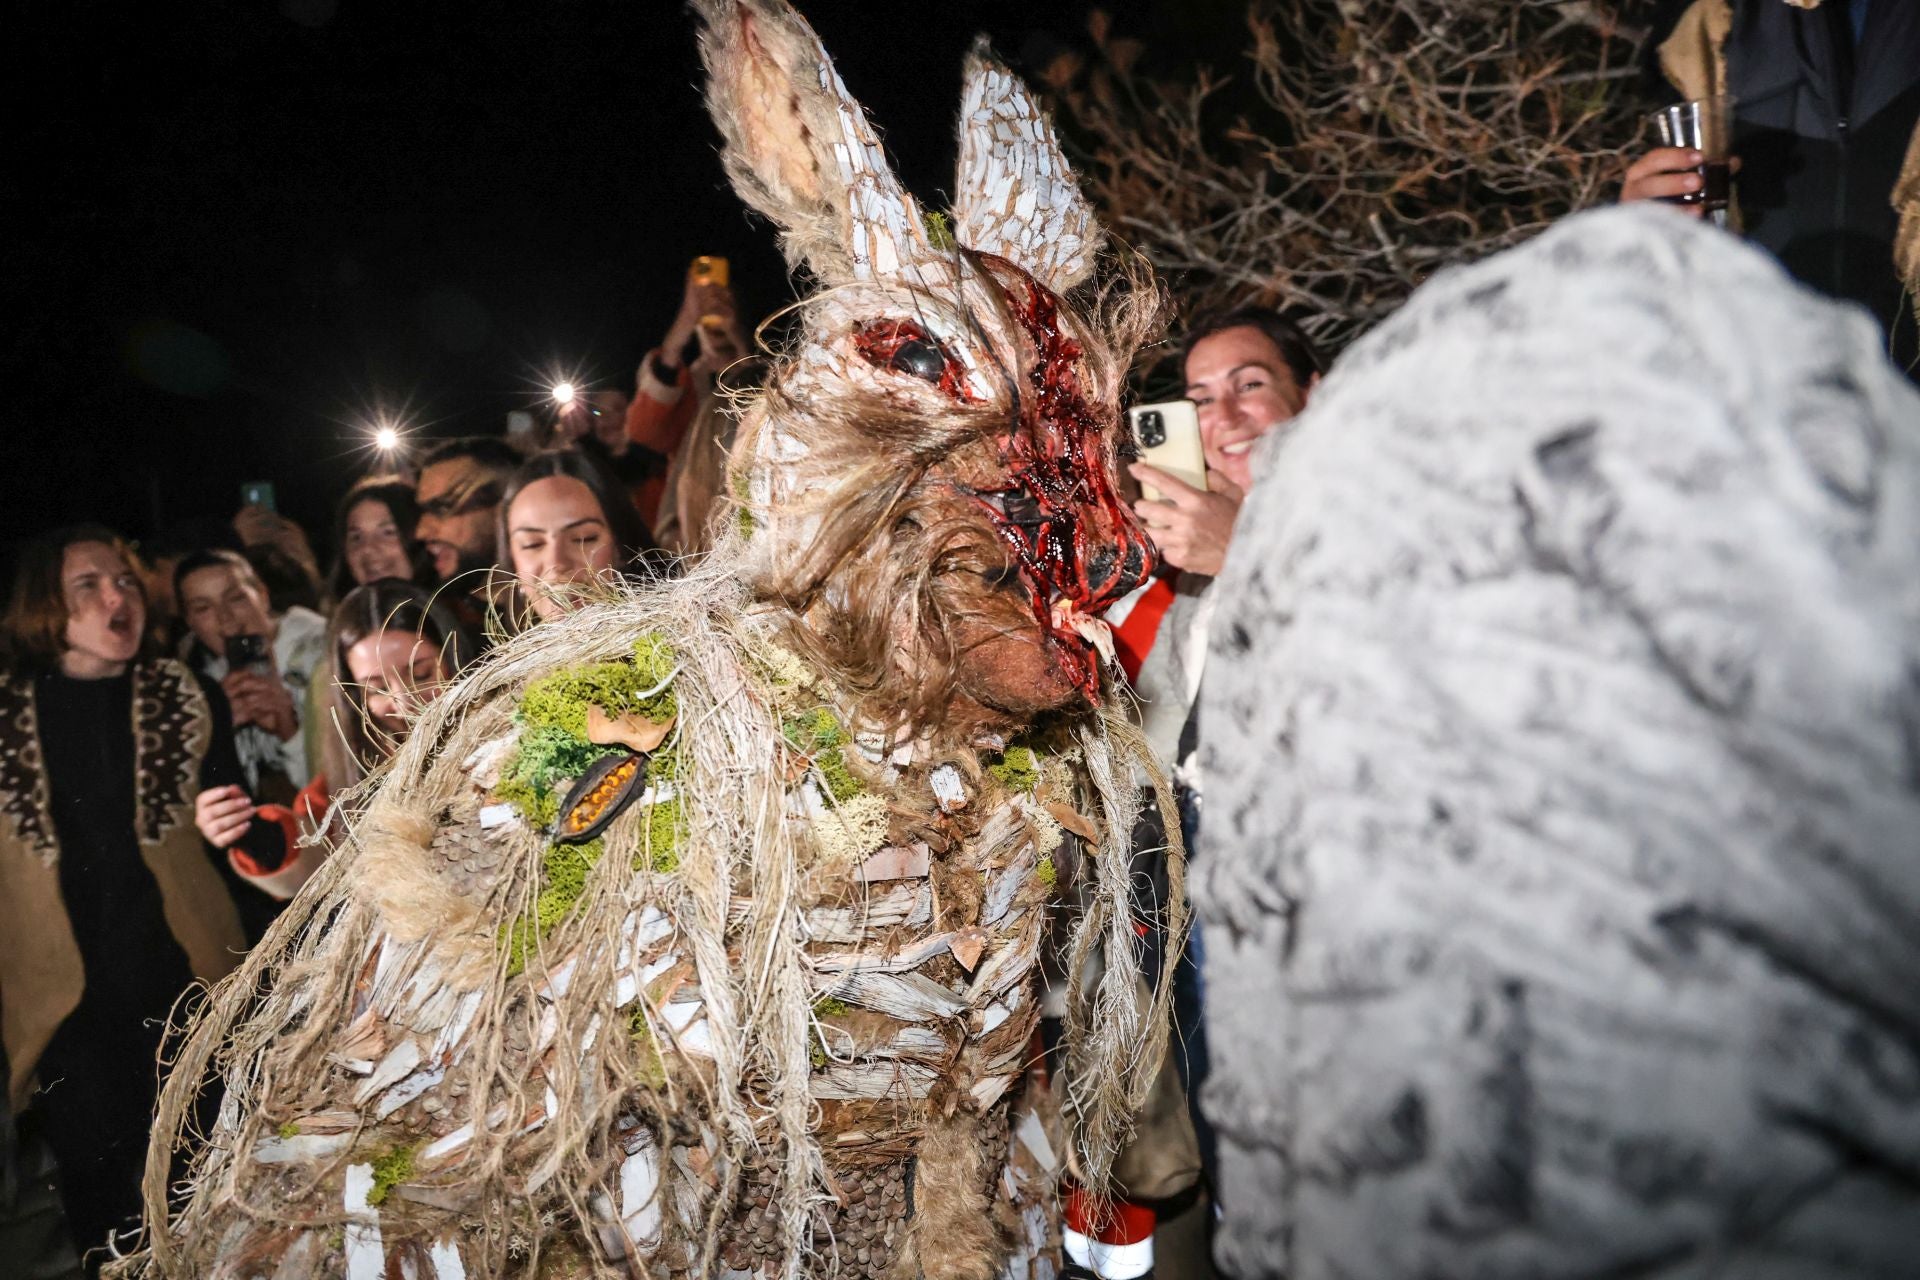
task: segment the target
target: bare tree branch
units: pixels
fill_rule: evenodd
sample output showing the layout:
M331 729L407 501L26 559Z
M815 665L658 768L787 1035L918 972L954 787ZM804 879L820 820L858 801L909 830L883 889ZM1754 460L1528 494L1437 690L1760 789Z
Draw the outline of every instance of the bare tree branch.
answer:
M1512 246L1564 216L1608 197L1640 132L1640 112L1631 85L1647 35L1644 0L1253 0L1247 15L1247 102L1230 122L1219 119L1229 79L1203 66L1184 79L1152 79L1137 71L1142 45L1115 36L1103 14L1092 21L1095 58L1064 57L1046 72L1069 130L1086 154L1082 167L1109 223L1165 272L1189 313L1254 301L1299 311L1310 333L1337 348L1392 311L1432 271Z

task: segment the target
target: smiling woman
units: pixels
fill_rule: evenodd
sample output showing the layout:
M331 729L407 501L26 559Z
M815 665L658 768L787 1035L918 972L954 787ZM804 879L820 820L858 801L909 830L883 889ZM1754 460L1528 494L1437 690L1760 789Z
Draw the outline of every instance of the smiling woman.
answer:
M175 661L141 657L146 610L136 566L118 535L98 526L78 526L48 535L25 551L5 619L8 666L0 681L0 994L11 1106L30 1109L59 1162L68 1217L81 1250L97 1246L135 1214L161 1036L176 998L196 979L215 980L234 965L246 941L240 910L261 903L207 856L190 820L194 789L240 780L225 701Z
M594 585L613 575L630 578L651 576L658 553L654 539L624 489L600 464L581 452L557 450L534 455L515 472L497 512L498 561L512 569L514 582L505 602L506 624L515 630L563 615L592 597Z
M333 797L362 781L388 759L407 736L414 718L478 653L478 644L449 608L416 583L387 578L353 589L334 609L325 638L326 666L315 676L326 681L321 703L324 735L320 745L321 769L288 805L259 804L240 786L212 786L195 797L194 821L210 846L226 850L232 867L277 898L290 898L327 858L329 842L308 840L338 819ZM281 849L299 849L295 857L279 859Z

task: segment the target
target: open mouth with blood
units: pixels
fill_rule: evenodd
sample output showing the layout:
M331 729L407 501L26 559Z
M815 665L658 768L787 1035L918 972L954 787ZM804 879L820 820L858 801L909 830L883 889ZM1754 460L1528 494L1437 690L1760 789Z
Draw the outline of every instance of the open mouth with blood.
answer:
M1017 578L1037 622L1073 683L1091 700L1098 701L1100 661L1113 658L1111 630L1099 614L1145 579L1154 564L1153 553L1144 538L1127 551L1103 545L1083 557L1077 515L1071 510L1048 511L1046 505L1023 487L986 492L964 490L986 510L1011 552Z

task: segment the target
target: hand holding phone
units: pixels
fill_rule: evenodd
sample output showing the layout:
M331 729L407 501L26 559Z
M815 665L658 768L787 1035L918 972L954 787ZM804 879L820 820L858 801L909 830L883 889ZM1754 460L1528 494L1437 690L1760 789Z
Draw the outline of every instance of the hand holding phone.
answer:
M1137 406L1128 410L1129 424L1138 447L1139 460L1203 493L1208 489L1207 471L1196 406L1191 400L1184 399ZM1149 501L1162 501L1165 496L1153 487L1143 485L1142 493Z
M241 502L244 507L259 507L269 511L277 511L274 486L272 482L262 480L244 482L241 486Z

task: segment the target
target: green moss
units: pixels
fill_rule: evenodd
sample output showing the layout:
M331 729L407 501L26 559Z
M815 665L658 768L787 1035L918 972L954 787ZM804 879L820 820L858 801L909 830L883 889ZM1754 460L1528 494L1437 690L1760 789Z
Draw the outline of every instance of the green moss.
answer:
M642 1004L637 1002L628 1014L629 1037L643 1049L641 1068L643 1081L650 1087L657 1089L663 1088L666 1082L666 1071L665 1062L651 1028L647 1021Z
M640 846L633 861L634 869L649 869L660 874L669 874L678 870L684 823L681 803L677 796L648 805L641 819Z
M1023 794L1032 792L1038 783L1040 775L1040 758L1031 746L1016 744L1008 747L997 759L988 763L987 772L1010 791Z
M921 215L930 247L937 251L945 252L952 250L956 245L948 217L939 211L927 210Z
M1057 886L1057 870L1050 855L1040 857L1036 867L1036 876L1049 890Z
M833 747L844 745L850 739L831 709L823 706L790 718L783 723L783 733L789 743L798 750L810 754Z
M408 1180L413 1175L413 1165L416 1147L409 1145L394 1148L373 1160L372 1167L374 1178L373 1186L367 1197L367 1202L371 1207L382 1204L393 1187Z
M733 474L730 488L736 504L735 519L740 534L744 537L751 537L755 529L755 519L750 506L751 494L750 478L745 470L736 470Z
M795 749L809 756L813 768L820 776L833 801L839 803L866 792L866 786L852 774L846 762L844 749L850 741L848 733L829 708L819 707L783 722L783 735Z
M671 683L679 659L672 647L658 632L648 632L636 639L631 660L588 664L559 671L530 683L522 695L518 715L522 723L534 729L550 728L562 731L578 743L587 743L587 708L598 705L611 718L633 713L656 722L665 722L677 715L677 697Z
M534 827L544 829L552 825L561 799L558 784L563 780L577 779L602 757L620 753L620 748L595 745L553 725L524 728L514 754L502 772L501 781L495 786L495 797L512 805Z
M528 960L538 948L539 942L571 913L584 893L588 873L605 852L604 839L598 838L578 845L551 845L542 857L542 885L530 914L508 922L501 930L501 938L508 951L508 972L511 977L524 971Z
M299 1125L295 1122L290 1120L281 1124L276 1131L278 1136L282 1139L290 1139L299 1135L300 1131Z
M852 1008L845 1001L829 996L815 1001L812 1007L816 1018L827 1018L848 1014ZM817 1026L813 1031L813 1037L810 1046L810 1063L815 1070L825 1069L831 1059L825 1045L823 1032Z

